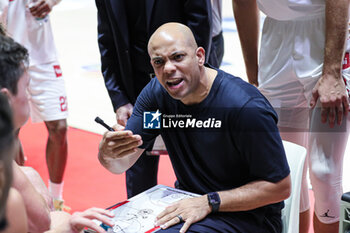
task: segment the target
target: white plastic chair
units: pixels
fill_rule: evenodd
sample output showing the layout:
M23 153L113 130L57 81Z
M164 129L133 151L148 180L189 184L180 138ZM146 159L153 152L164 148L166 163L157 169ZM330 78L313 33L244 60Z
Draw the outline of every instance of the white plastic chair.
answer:
M302 176L304 163L306 156L306 149L301 146L287 141L283 141L284 148L286 153L287 160L290 167L290 173L292 184L292 190L291 194L289 198L285 200L285 206L282 211L282 215L283 229L282 233L299 233L299 214L300 196Z

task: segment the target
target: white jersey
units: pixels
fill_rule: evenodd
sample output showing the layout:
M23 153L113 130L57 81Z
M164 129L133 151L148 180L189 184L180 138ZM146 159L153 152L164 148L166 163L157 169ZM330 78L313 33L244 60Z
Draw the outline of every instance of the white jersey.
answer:
M27 6L27 0L9 0L8 4L7 15L7 31L13 39L27 48L29 53L30 66L48 63L52 62L57 60L56 49L53 36L50 22L48 14L45 19L39 20L35 19L31 14Z
M343 72L342 73L345 85L346 85L347 91L350 99L350 39L348 36L346 47L347 45L343 61L342 68Z
M264 13L269 17L273 18L277 20L294 20L324 16L325 12L325 0L257 0L259 8Z

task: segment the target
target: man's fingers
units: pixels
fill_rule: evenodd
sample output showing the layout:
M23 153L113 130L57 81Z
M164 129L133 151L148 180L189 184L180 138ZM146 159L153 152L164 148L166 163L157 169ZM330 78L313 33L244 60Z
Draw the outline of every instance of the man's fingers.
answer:
M109 217L114 217L114 214L110 211L105 209L94 207L89 208L91 209L87 209L93 212L96 212L100 214L105 215Z
M177 208L173 205L166 207L164 211L161 212L161 213L157 215L157 219L161 219L162 218L170 213L174 212L176 209Z
M115 140L131 137L133 136L132 132L128 130L124 131L117 131L113 132L109 131L105 132L104 137L107 141Z
M137 148L134 148L129 150L122 152L124 153L119 154L118 157L123 157L131 154L137 152Z
M104 134L103 140L101 142L99 147L103 154L113 157L121 157L124 155L129 154L135 152L138 146L142 145L142 140L140 135L132 135L131 131L127 132L128 131L121 131L111 132L109 131Z
M337 124L340 125L342 121L343 117L343 104L341 103L337 106L336 111L337 109L337 115L336 113L337 119Z
M139 141L131 142L125 145L121 146L118 147L113 150L114 154L121 156L121 155L125 154L124 152L136 149L138 146L142 145L142 140Z
M122 153L127 150L134 149L143 144L141 139L127 138L129 139L124 139L112 141L107 142L107 144L105 144L105 150L107 153L111 153L117 155L120 153Z
M179 232L181 233L185 233L189 228L194 221L192 218L188 218L184 223L182 227Z
M312 97L310 101L310 107L313 108L314 108L319 97L319 95L317 89L314 89L312 92Z
M40 18L45 18L43 17L47 16L50 11L50 9L48 5L47 5L43 7L39 10L38 14Z
M126 128L124 126L119 124L116 124L111 127L116 131L122 131Z
M349 100L348 96L344 96L342 99L343 109L344 107L344 113L346 117L348 113L350 108L349 101Z
M39 17L39 13L42 8L42 7L45 3L46 2L42 1L38 3L37 3L33 6L29 8L30 11L33 16Z
M321 121L322 123L326 123L327 121L329 109L327 108L323 108L322 106L321 111Z
M133 110L133 106L129 103L130 104L127 104L118 108L116 111L116 115L117 121L118 123L124 126L126 126L126 123L128 119L129 119L131 115Z
M328 108L334 106L335 100L333 100L333 103L329 98L325 96L321 96L319 99L322 107L324 108Z
M160 226L162 229L167 229L169 227L180 223L180 219L176 216L174 217L173 217L165 223Z
M89 228L97 232L98 233L106 233L106 231L101 227L95 223L91 221L89 221L87 220L84 225L84 226ZM83 230L82 228L81 230Z
M328 117L329 125L332 129L334 127L336 118L336 111L334 107L330 107L328 113Z
M92 211L88 211L87 213L86 211L82 213L82 217L86 218L87 219L95 219L100 221L110 226L113 226L114 225L112 221L105 215L104 214Z
M43 5L39 7L36 12L36 15L41 18L45 17L45 15L44 15L47 11L47 7L44 5Z
M76 218L71 218L70 223L72 229L74 229L74 232L80 232L85 228L83 227L87 227L99 233L106 233L106 231L102 228L99 226L94 222L89 219L82 217L74 217Z
M112 149L123 146L130 144L134 142L140 141L141 139L142 138L138 135L133 135L133 136L117 139L108 141L107 143L108 147L110 147Z
M31 13L34 17L43 18L51 12L51 6L44 0L40 2L33 6L29 9Z
M155 224L156 225L161 226L165 224L170 221L176 217L177 216L173 213L174 214L168 214L160 218L156 218L158 219Z

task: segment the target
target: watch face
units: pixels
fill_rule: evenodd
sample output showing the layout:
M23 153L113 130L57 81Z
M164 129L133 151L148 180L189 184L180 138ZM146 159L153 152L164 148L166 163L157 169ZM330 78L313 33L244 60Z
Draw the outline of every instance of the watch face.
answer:
M216 212L220 209L219 208L221 202L219 194L217 192L213 192L208 194L207 195L209 204L212 208L212 212Z
M220 204L220 198L218 194L219 193L212 193L208 194L210 201L212 204Z

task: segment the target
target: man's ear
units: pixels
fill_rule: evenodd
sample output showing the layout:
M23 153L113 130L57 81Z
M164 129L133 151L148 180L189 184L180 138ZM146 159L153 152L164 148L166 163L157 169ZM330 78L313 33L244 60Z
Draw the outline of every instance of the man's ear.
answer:
M2 88L0 89L0 93L1 93L7 97L9 99L11 95L11 92L6 88Z
M203 66L205 62L205 52L204 48L200 47L198 47L196 51L196 55L198 59L199 65Z

